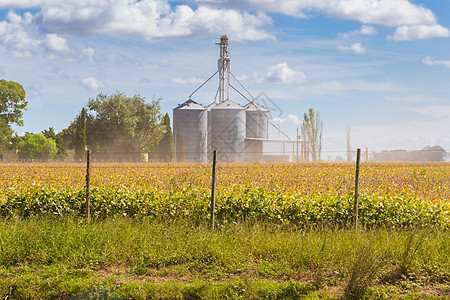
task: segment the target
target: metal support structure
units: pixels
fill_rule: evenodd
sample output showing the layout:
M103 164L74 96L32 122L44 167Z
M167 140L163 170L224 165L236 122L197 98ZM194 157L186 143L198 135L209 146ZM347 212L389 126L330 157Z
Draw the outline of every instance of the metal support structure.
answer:
M265 115L268 119L268 126L269 124L272 125L278 132L278 139L280 139L279 137L279 133L282 133L290 142L291 138L289 136L280 129L280 124L278 124L278 126L272 123L269 119L269 115L262 111L258 108L257 109ZM250 103L252 103L252 101L250 100L236 88L232 85L230 83L230 87L232 88L238 93L246 100ZM267 131L268 133L268 130Z
M219 83L219 104L226 100L230 98L230 57L228 49L229 39L227 35L222 35L219 42L215 44L220 45L220 57L218 61ZM226 99L225 98L226 95Z
M189 99L191 99L192 96L200 89L209 81L220 71L217 71L213 74L203 83L195 90L189 95Z

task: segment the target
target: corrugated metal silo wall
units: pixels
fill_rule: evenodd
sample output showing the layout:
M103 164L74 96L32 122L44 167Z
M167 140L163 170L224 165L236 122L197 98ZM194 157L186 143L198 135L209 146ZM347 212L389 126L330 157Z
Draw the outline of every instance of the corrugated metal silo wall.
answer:
M213 155L212 154L212 145L211 130L212 118L211 113L211 109L208 108L206 112L207 116L207 157L209 162L213 161L212 160Z
M218 150L218 160L222 162L244 162L244 142L246 131L246 112L242 109L220 109L214 108L210 110L211 122L211 150Z
M255 110L247 110L246 113L246 137L249 138L268 138L267 129L268 131L268 118L263 112Z
M183 136L184 144L184 153L186 161L195 162L206 162L207 146L207 117L206 110L180 109L173 109L173 118L175 141L176 148L179 148L181 136Z
M260 113L259 132L259 138L269 139L268 138L268 133L269 121L268 112L265 113L259 112Z
M246 113L246 137L249 138L258 138L259 136L259 132L260 120L259 116L258 111L247 110Z

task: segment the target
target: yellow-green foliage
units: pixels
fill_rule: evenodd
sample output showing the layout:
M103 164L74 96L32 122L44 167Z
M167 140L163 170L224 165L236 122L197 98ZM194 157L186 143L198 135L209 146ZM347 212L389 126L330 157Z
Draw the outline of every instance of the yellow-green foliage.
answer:
M245 220L262 220L303 225L312 224L346 225L351 222L354 184L354 164L251 164L220 164L217 171L217 220L224 223ZM117 215L124 215L136 217L146 216L207 221L211 181L211 164L98 164L94 163L91 170L92 204L92 215L102 218ZM370 225L405 226L428 225L450 226L450 165L443 163L431 164L362 164L360 174L360 219L363 224ZM44 214L64 215L69 214L83 214L84 204L85 166L81 164L8 164L0 166L0 214L4 216L15 215L26 216Z

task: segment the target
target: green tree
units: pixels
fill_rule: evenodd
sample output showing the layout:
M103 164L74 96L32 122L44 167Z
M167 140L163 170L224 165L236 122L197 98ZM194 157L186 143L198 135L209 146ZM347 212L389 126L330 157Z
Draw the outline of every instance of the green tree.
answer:
M162 124L164 131L163 135L159 143L159 158L166 162L168 162L173 161L174 157L173 139L173 135L170 123L170 118L168 114L167 113L163 116L162 123Z
M25 99L26 95L24 88L18 82L8 81L1 79L0 82L0 149L10 148L13 132L11 128L12 123L23 127L23 110L26 110L27 102Z
M308 112L304 114L301 128L302 136L304 137L307 156L308 159L310 155L313 162L317 161L321 159L322 141L322 133L323 123L318 112L314 111L311 107Z
M78 161L84 161L85 157L86 145L87 134L86 130L87 116L86 109L84 108L83 107L80 113L77 117L75 121L73 140L73 144L75 151L75 159Z
M49 127L49 129L47 130L43 130L42 133L46 138L52 139L55 141L57 148L57 152L55 156L56 159L61 159L61 160L67 157L66 148L66 146L64 140L64 136L62 132L57 133L55 132L53 127Z
M159 142L164 132L163 127L160 122L161 118L159 99L146 103L144 98L138 95L129 97L119 91L111 95L103 94L99 94L95 99L90 99L87 106L88 110L88 128L87 130L89 146L95 146L100 152L117 153L128 153L157 152Z
M0 150L11 148L13 138L13 134L14 132L10 127L6 121L0 118Z
M18 154L20 159L35 159L52 160L55 156L57 152L57 148L56 143L53 139L47 138L41 134L27 133L21 139L17 146Z

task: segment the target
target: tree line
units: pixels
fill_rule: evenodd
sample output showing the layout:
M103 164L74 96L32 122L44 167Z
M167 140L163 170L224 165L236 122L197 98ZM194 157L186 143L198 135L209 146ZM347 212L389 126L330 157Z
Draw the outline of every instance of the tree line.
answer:
M95 97L88 100L86 104L70 123L68 127L58 132L51 127L39 133L32 133L28 132L20 136L11 129L12 124L23 126L23 111L27 109L26 93L21 84L12 81L0 80L0 150L16 149L19 159L48 160L67 160L84 161L87 148L98 160L112 161L116 160L141 161L143 153L149 156L144 159L150 159L169 162L174 160L174 144L169 114L162 114L160 104L161 98L152 100L148 102L139 95L128 96L124 93L118 91L112 94L99 94ZM301 133L304 142L305 160L321 161L322 139L322 121L318 112L311 108L304 114L301 126ZM184 161L183 154L177 160ZM181 140L178 146L185 143Z
M162 114L160 104L161 98L153 99L149 102L139 95L128 96L122 92L116 92L112 94L98 94L95 98L91 98L66 129L57 132L51 127L39 133L26 133L21 137L10 128L14 124L23 126L23 112L28 107L25 98L25 91L19 83L0 79L0 150L16 149L19 159L58 160L67 160L69 150L74 150L74 161L81 161L85 159L85 152L88 148L94 156L108 160L118 158L139 160L141 155L145 153L152 159L163 161L170 161L174 160L173 137L168 113Z

